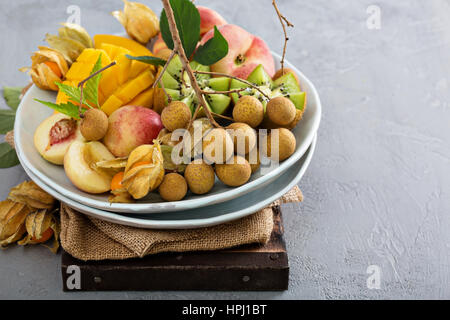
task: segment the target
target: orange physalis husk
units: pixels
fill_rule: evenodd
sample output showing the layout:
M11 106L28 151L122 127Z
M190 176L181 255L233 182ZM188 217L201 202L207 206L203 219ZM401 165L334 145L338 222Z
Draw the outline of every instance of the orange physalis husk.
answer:
M142 145L133 150L129 156L122 183L124 187L134 199L140 199L146 196L150 192L156 189L162 181L165 173L163 163L164 161L159 142L155 139L153 145ZM149 164L139 165L141 166L134 166L135 164L145 162Z
M52 231L53 240L53 244L51 247L47 247L54 253L56 253L59 247L59 243L58 239L59 237L60 227L58 221L50 210L44 209L32 213L27 216L25 223L26 230L28 234L20 241L17 243L20 245L35 244L39 244L45 242L49 239L47 235L48 235L49 229Z
M143 44L145 44L159 33L159 20L155 13L145 5L140 3L124 0L124 11L115 11L111 13L124 27L130 37Z
M32 60L32 65L29 72L33 82L41 89L48 90L58 91L58 88L55 82L61 82L68 70L68 65L63 54L56 50L43 46L38 46L39 50L35 52L31 58Z
M19 203L25 204L32 208L39 209L49 209L53 207L56 201L54 198L43 190L32 181L26 181L13 188L12 188L8 196L8 199L13 201Z
M15 242L21 238L26 231L24 224L25 220L27 216L32 210L31 208L24 204L14 202L10 200L6 200L1 202L0 203L0 247L3 247Z

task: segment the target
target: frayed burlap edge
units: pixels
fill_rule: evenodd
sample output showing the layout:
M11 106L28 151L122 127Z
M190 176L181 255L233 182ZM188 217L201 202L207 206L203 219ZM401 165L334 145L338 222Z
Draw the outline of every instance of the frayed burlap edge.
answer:
M283 203L303 201L301 190L296 186L284 196L266 208L254 214L238 220L212 227L186 230L156 230L142 229L120 225L90 217L73 210L65 204L61 204L61 242L63 249L76 258L84 261L93 260L119 260L139 257L164 252L180 252L224 249L247 244L257 243L264 244L269 241L273 227L273 214L272 207Z

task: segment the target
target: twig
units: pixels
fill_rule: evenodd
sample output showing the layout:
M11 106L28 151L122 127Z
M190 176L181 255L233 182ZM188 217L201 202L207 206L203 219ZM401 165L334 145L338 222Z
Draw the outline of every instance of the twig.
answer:
M237 89L224 91L208 91L202 90L202 93L205 94L226 94L239 93L248 89L249 88L241 88Z
M172 51L164 66L162 70L159 74L152 87L155 88L157 84L161 81L162 76L166 70L169 64L175 55L175 51Z
M194 71L194 73L202 74L206 74L220 76L226 77L240 81L244 83L258 91L266 98L270 101L270 97L259 88L259 87L248 81L243 79L223 73L214 72L206 71Z
M194 113L194 116L189 123L188 128L191 126L201 106L202 107L211 124L215 127L221 127L215 120L207 106L200 88L198 84L195 76L189 64L189 61L187 57L180 39L179 33L177 28L175 19L173 11L171 6L169 0L162 0L163 5L165 10L169 25L169 28L171 32L174 45L173 51L178 53L183 67L186 71L190 79L191 85L197 96L199 103Z
M286 53L287 43L289 39L287 35L286 25L288 27L295 27L292 23L288 21L286 17L281 14L276 3L276 0L272 0L272 4L278 16L278 17L283 29L285 40L284 39L284 44L282 58L280 62L281 66L282 75L284 75L284 62Z
M78 88L80 88L80 97L79 110L79 114L80 118L83 118L82 110L83 100L83 87L85 83L95 76L99 74L109 68L117 64L115 60L108 65L95 72L90 75L85 79L80 82L79 81Z
M221 118L231 121L235 122L233 121L235 120L231 117L226 116L222 115L212 112L210 113L215 117Z

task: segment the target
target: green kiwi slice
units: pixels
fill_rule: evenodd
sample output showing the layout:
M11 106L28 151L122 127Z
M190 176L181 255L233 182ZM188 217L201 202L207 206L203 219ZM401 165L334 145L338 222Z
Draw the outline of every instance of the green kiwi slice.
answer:
M198 99L190 83L190 80L186 72L182 73L182 66L180 58L178 56L174 56L161 78L164 87L173 100L185 102L187 104L193 113L198 105ZM196 74L196 78L200 88L204 91L228 91L230 84L230 79L225 77L213 78L208 74ZM219 114L223 114L228 108L231 102L231 98L226 94L213 94L204 96L207 103L207 107L213 112ZM208 66L202 65L195 61L190 62L190 67L194 70L210 72L210 67ZM167 104L167 98L165 103Z
M274 81L269 76L262 65L258 65L249 76L247 80L255 85L267 95L271 98L282 96L289 98L294 104L296 108L303 111L305 105L306 93L301 91L300 87L295 78L291 73L286 74ZM250 95L254 96L260 100L265 108L269 100L257 90L238 80L232 79L230 86L230 90L245 88L249 87L247 90L240 92L240 94L235 93L230 94L235 104L238 100L240 95Z

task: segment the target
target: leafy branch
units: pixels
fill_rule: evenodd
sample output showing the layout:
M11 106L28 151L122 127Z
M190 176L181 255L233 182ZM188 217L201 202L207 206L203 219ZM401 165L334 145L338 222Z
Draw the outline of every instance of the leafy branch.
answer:
M188 129L192 124L195 119L201 107L202 107L208 119L212 125L216 127L220 127L220 125L216 122L207 105L203 95L193 71L191 68L182 43L175 19L174 13L171 5L169 0L162 0L163 5L165 10L164 11L167 17L168 23L172 38L173 44L173 52L179 55L182 65L188 76L190 80L191 85L199 101L199 103L189 124ZM171 59L170 59L165 63L168 65Z

